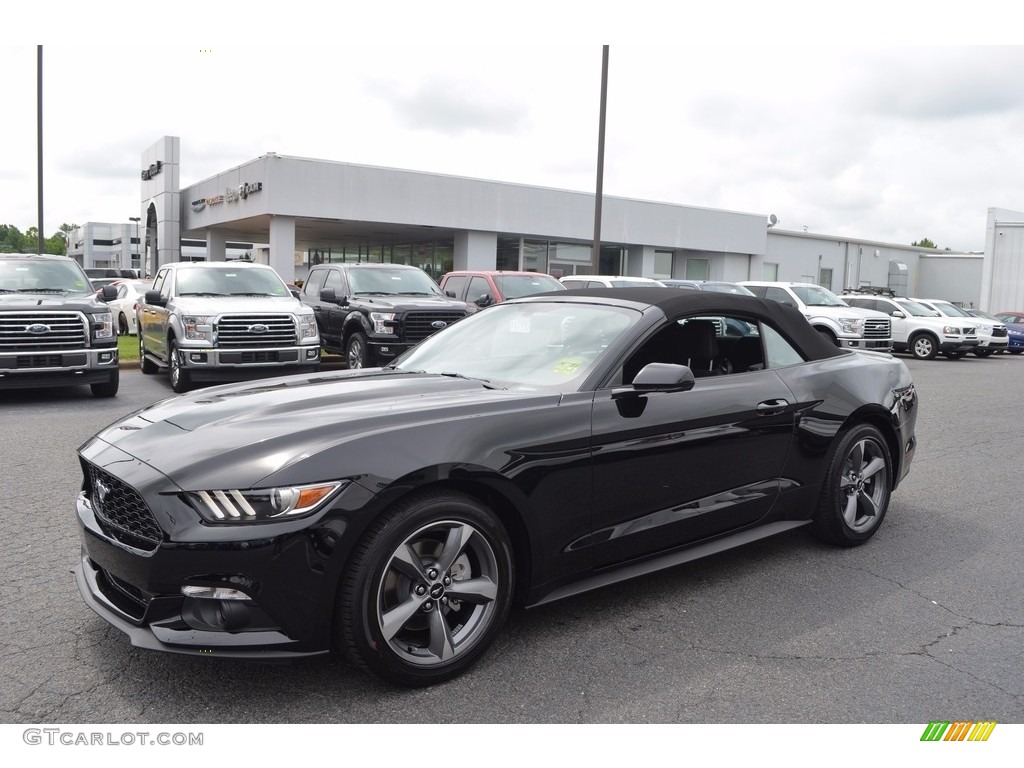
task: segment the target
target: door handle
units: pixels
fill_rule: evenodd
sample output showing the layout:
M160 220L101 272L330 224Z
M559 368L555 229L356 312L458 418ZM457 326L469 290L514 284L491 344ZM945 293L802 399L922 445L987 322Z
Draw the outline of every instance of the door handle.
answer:
M756 411L759 416L767 416L776 415L784 412L789 405L788 401L782 398L763 401L756 406Z

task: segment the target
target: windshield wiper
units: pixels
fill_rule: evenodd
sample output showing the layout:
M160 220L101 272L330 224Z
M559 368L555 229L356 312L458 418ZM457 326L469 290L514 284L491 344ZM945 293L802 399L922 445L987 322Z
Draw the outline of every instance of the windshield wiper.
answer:
M382 296L395 295L390 292L382 291L354 291L352 295L378 295Z
M259 297L276 296L281 297L277 294L256 292L234 292L227 295L234 296L250 296Z
M16 290L21 293L66 293L71 291L73 289L61 288L24 288ZM88 289L83 289L83 292L88 292Z
M405 291L401 292L398 292L397 295L417 295L434 296L439 295L434 293L421 291Z
M457 378L466 380L477 381L483 384L484 387L488 389L498 389L500 388L494 385L488 380L476 377L472 377L456 372L441 372L439 375L447 377Z
M228 294L209 291L196 291L192 292L182 292L178 295L183 296L225 296Z

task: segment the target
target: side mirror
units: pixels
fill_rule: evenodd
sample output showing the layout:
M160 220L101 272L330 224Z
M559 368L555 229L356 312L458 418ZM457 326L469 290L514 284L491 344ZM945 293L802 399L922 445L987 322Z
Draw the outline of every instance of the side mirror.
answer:
M444 292L447 297L452 298L457 298L455 292L451 290L445 290Z
M103 302L108 302L117 298L118 289L112 285L107 285L102 287L100 297Z
M900 310L894 310L889 314L894 318L905 318L906 316L904 312Z
M299 291L295 289L289 289L289 290L291 294L294 298L299 299L301 298L301 295Z
M322 289L319 296L321 301L342 306L348 305L347 297L338 298L335 289Z
M662 392L666 393L688 391L695 386L695 377L688 366L664 363L649 363L635 376L631 385L614 389L612 393L613 399Z
M482 308L490 305L494 302L492 298L488 293L484 293L474 301L474 304Z
M166 302L158 290L150 290L145 292L144 299L145 304L160 306L165 306Z

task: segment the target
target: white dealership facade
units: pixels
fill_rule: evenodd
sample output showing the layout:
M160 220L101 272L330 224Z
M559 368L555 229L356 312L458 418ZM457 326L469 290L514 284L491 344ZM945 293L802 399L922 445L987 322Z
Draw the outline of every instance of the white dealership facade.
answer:
M436 278L450 269L527 269L558 275L589 272L594 222L594 195L589 193L268 153L182 189L180 140L167 135L143 152L141 167L141 216L145 266L152 272L161 264L190 257L182 252L182 242L205 247L205 258L220 260L236 257L243 244L253 244L251 256L274 267L285 280L302 280L312 264L327 261L390 261L418 265ZM887 286L912 295L938 295L966 305L982 306L982 254L951 254L930 249L770 228L769 213L746 213L606 196L603 201L600 272L651 277L724 280L773 279L819 283L837 292L848 286Z

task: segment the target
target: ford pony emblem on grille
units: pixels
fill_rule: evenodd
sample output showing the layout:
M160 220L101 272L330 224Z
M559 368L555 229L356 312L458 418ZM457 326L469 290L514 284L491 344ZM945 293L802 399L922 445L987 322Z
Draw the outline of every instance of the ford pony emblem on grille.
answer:
M435 329L439 330L447 326L447 322L440 320L431 323L431 327Z
M42 335L50 332L51 328L47 325L42 323L35 323L27 326L25 329L27 333L38 335Z
M266 324L258 323L248 326L247 331L253 334L263 334L267 333L270 329Z
M95 497L95 503L98 510L103 511L104 504L111 489L103 480L98 477L96 477L94 481Z

